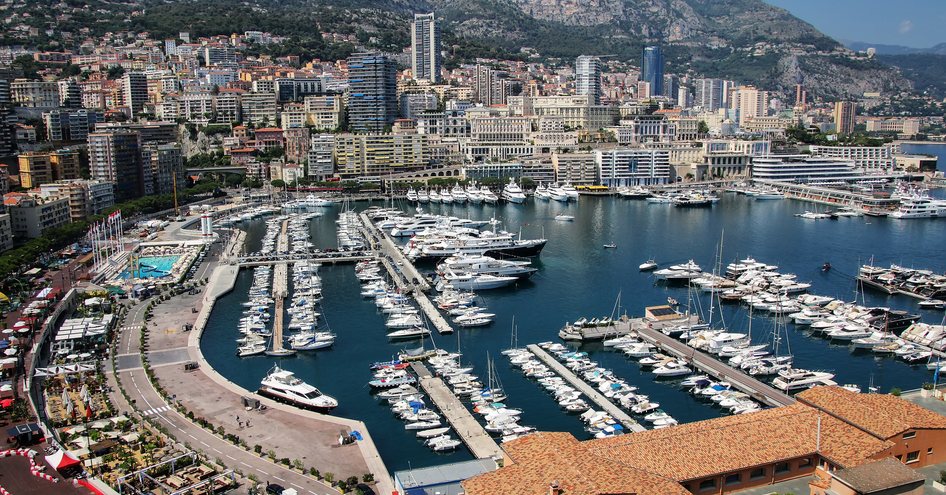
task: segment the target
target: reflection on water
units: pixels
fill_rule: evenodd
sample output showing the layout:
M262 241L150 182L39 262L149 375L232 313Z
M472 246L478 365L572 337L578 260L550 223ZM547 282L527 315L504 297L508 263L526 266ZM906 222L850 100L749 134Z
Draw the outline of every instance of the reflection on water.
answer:
M463 330L452 336L433 336L437 346L451 350L462 348L463 362L472 364L479 376L485 376L487 353L494 358L500 378L509 395L508 406L524 409L522 423L544 430L567 431L586 439L580 419L564 413L544 390L512 368L499 351L508 347L514 317L521 345L557 339L557 331L567 320L609 315L620 293L620 312L639 317L645 306L665 303L669 295L685 304L688 298L687 288L656 285L650 274L637 271L641 261L654 257L661 265L695 260L710 271L719 242L723 244L723 265L748 256L780 266L780 270L812 284L812 292L852 300L855 296L854 276L859 265L873 259L876 264L896 263L942 271L946 268L941 247L946 239L946 220L899 220L880 218L847 218L836 220L804 220L793 214L824 208L796 201L758 201L726 193L715 207L690 209L616 198L582 197L578 204L528 201L525 205L427 205L424 210L462 217L500 219L505 229L530 237L545 236L550 241L535 265L541 269L531 280L510 288L482 292L481 302L498 316L491 327ZM323 266L324 298L322 312L339 337L333 350L302 354L284 361L283 366L341 401L336 414L365 420L390 470L471 458L464 449L441 455L428 450L368 391L369 363L392 358L404 346L387 342L382 318L371 301L362 299L352 266ZM882 388L916 388L932 378L923 366L909 366L901 361L851 351L849 347L835 344L789 325L786 341L799 366L834 371L839 383L874 384ZM234 291L222 299L214 311L201 346L210 363L231 380L254 391L273 359L264 356L240 359L234 355L240 305L252 279L244 270ZM721 410L689 396L671 381L654 382L651 374L623 356L595 344L584 346L593 359L641 389L679 421L692 421L718 416ZM941 323L943 311L920 311L912 299L860 292L856 296L871 305L896 307L922 313L925 322ZM321 247L334 247L336 210L311 221L312 242ZM722 321L736 331L748 329L748 313L742 306L713 304L714 322ZM755 314L751 330L755 341L771 340L772 318ZM248 250L258 249L264 222L249 223ZM693 293L692 307L708 314L711 303L705 293ZM556 222L553 216L565 212L576 217L574 222ZM824 274L820 268L827 260L835 268ZM617 249L602 249L603 243L615 242ZM402 204L403 210L413 212L413 206Z

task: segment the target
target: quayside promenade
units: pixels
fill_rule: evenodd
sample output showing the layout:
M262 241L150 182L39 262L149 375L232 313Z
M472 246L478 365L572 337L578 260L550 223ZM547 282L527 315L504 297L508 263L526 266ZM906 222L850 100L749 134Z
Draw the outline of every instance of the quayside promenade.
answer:
M370 473L375 481L374 490L379 493L392 493L393 484L365 425L359 421L305 411L264 398L231 382L212 369L200 352L200 338L217 298L231 290L238 274L238 266L228 264L229 259L209 259L200 274L210 273L209 281L202 293L175 296L156 305L147 327L148 337L146 355L155 380L166 392L167 401L146 375L139 351L141 340L140 326L145 322L147 300L130 309L123 324L116 357L116 376L132 402L128 403L116 393L116 402L123 410L152 420L165 427L176 440L204 453L210 458L259 481L277 483L302 493L319 494L338 493L327 480L327 475L337 481L353 476L362 480L364 475ZM339 435L357 430L364 440L340 447ZM266 407L262 410L246 410L243 397L257 400ZM300 465L308 472L311 467L318 470L322 480L293 468L292 464ZM243 445L236 445L221 438L221 433L238 436ZM216 428L214 433L196 423L197 418L207 421ZM225 252L233 255L240 249L229 245ZM243 236L236 236L231 241L242 242ZM280 463L281 459L289 459L290 466Z

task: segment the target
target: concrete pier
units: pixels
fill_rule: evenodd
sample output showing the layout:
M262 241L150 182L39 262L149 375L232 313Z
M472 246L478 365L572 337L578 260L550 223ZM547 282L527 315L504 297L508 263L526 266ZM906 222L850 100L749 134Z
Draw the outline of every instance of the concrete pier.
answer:
M273 272L273 297L275 301L275 315L273 328L272 345L272 353L283 351L284 309L285 298L288 297L288 263L283 262L275 265ZM283 221L281 227L279 236L277 239L277 252L281 253L288 252L288 238L287 233L288 221Z
M478 459L498 459L504 457L504 452L470 412L450 390L441 378L432 375L422 363L415 362L410 364L413 371L417 374L421 388L426 392L458 436Z
M636 432L647 430L623 410L567 368L537 345L532 344L527 346L528 350L533 353L536 357L597 405L628 430Z
M430 289L429 285L410 260L408 260L387 235L370 222L363 212L360 217L368 234L367 238L376 239L381 239L379 243L373 243L378 257L399 289L405 292L409 291L429 321L440 334L452 334L454 330L429 299L425 293ZM391 259L398 265L392 264ZM415 279L419 283L414 283Z
M644 340L657 346L670 355L686 360L691 365L705 373L719 380L724 380L731 383L733 387L747 394L752 398L764 404L774 407L793 404L796 400L763 382L708 355L656 330L648 328L642 328L638 330L638 335Z

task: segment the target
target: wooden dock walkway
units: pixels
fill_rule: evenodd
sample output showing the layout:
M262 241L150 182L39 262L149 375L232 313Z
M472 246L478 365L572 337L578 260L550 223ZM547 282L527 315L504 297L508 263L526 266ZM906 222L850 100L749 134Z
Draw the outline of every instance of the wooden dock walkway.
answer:
M428 394L430 398L459 437L477 459L500 459L506 455L496 442L470 412L450 390L441 378L432 375L423 363L415 362L410 364L413 371L417 374L421 388Z
M623 410L567 368L537 345L532 344L527 346L528 350L534 354L540 360L582 393L630 431L637 432L647 430Z
M767 384L708 355L656 330L648 328L638 329L638 334L643 340L655 344L665 352L687 361L692 365L703 372L719 380L728 381L735 388L747 394L754 399L767 405L776 407L795 403L795 399L783 393Z

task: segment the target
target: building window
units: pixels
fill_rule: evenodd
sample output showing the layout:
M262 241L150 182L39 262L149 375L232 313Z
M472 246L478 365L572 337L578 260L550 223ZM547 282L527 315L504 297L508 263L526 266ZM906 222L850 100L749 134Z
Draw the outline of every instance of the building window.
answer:
M933 448L931 447L927 449L927 455L932 455L933 453Z
M804 458L806 459L801 459L798 464L798 469L809 467L813 464L811 458Z
M914 438L916 435L916 431L912 431L910 432L904 433L902 437L903 439L907 439Z
M736 474L731 474L726 477L725 481L725 485L728 486L736 485L741 483L741 475L738 473L734 473Z
M915 451L907 453L906 458L906 463L910 463L917 462L919 458L919 451Z
M790 467L789 463L785 462L781 463L777 463L775 466L775 474L779 474L786 473L790 471Z
M755 480L766 477L766 471L764 467L760 467L760 468L755 469L750 472L750 480Z
M708 479L700 482L699 487L699 491L704 491L714 489L716 488L716 479Z

